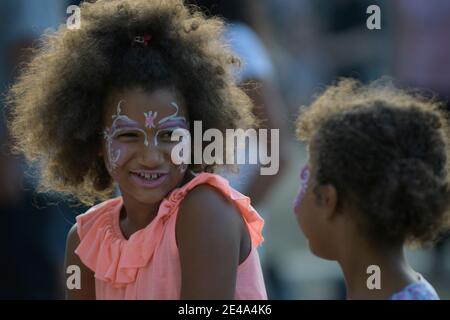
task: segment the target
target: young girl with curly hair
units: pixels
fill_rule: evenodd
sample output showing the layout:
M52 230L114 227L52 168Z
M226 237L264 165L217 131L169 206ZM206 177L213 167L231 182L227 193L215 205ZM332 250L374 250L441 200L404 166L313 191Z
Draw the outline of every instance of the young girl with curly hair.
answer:
M297 127L299 138L308 143L309 159L301 172L301 187L294 209L300 226L308 241L311 251L317 256L338 262L344 274L348 299L438 299L438 295L430 284L409 266L404 251L404 244L424 244L436 238L439 232L449 228L450 216L450 184L449 180L450 158L450 137L447 118L440 110L439 103L397 90L391 85L380 82L365 87L355 81L345 79L330 87L299 115ZM368 279L378 271L380 276L378 285L376 278Z
M17 147L31 161L38 164L42 175L41 183L44 190L53 190L75 196L83 202L92 205L99 200L103 201L79 216L67 239L66 266L77 265L81 270L81 289L67 289L67 298L81 299L267 299L256 246L261 243L263 221L250 204L249 198L232 189L226 180L212 173L215 167L204 163L195 165L177 164L172 161L171 152L176 144L171 138L176 129L192 130L194 121L202 121L203 129L249 128L253 123L250 99L233 83L230 64L236 61L221 41L222 21L216 18L206 18L193 8L186 7L181 0L100 0L81 4L81 28L72 31L62 26L56 34L47 36L9 94L9 104L12 114L10 128ZM122 196L110 199L116 185Z

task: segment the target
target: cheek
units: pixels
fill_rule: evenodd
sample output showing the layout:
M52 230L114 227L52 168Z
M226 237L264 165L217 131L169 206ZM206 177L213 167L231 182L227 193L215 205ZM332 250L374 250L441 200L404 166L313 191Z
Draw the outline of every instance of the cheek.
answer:
M298 215L301 209L301 205L305 197L307 190L307 186L301 184L298 191L297 196L294 202L294 213Z
M315 196L311 190L305 196L305 198L299 206L299 214L297 215L297 219L299 226L308 242L311 252L317 256L326 259L333 260L333 255L329 254L330 248L333 244L333 242L329 240L330 235L328 225L321 218L321 212L316 201Z
M106 158L105 160L107 164L108 170L112 173L117 169L123 166L132 156L135 152L135 146L125 143L120 142L115 140L111 140L106 142L105 151L106 149Z
M301 214L297 214L297 221L302 232L308 243L310 249L313 254L320 256L320 252L321 242L320 238L321 232L319 224L321 224L317 220L317 216L318 212L316 212L314 206L309 202L314 201L311 197L311 195L307 195L306 198L302 202L299 207L299 213L301 210Z
M180 162L175 163L172 158L172 152L175 152L174 157L178 162L180 159L180 155L175 154L180 150L174 149L177 144L175 143L170 143L166 142L164 143L160 143L159 146L160 152L162 152L164 156L166 162L170 163L170 168L178 173L184 174L186 171L188 167L188 165L184 163L178 164L176 164Z
M309 238L310 231L312 228L313 221L312 220L312 216L314 213L313 211L314 209L310 202L309 196L305 197L306 193L302 196L303 198L295 208L295 212L297 220L298 223L300 228L307 238Z

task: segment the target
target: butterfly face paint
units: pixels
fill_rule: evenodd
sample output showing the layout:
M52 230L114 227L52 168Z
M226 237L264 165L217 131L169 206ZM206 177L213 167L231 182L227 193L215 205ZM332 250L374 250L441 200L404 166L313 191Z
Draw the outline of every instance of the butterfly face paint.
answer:
M149 148L149 138L146 130L143 130L139 122L130 118L126 115L122 114L122 108L125 101L121 100L117 105L116 114L112 116L113 122L110 128L104 129L104 138L107 140L106 149L108 159L107 166L109 171L114 171L117 167L122 155L126 152L127 144L123 143L117 143L121 140L129 140L135 138L140 134L144 137L144 145ZM173 142L171 140L171 135L173 131L179 128L184 129L188 128L186 118L178 116L179 111L179 107L174 101L170 105L175 109L174 113L158 121L157 127L155 123L158 113L153 111L144 112L144 124L145 128L157 130L153 139L155 147L159 146L164 147L170 146ZM178 169L184 172L188 166L179 166Z
M298 193L297 197L294 203L294 207L296 213L307 191L310 177L310 169L308 164L302 168L300 175L300 189Z
M180 186L185 178L186 168L180 167L180 163L172 162L172 150L179 145L179 140L170 141L180 130L190 132L188 110L184 103L182 95L175 89L163 87L149 90L138 87L130 88L113 88L105 99L102 134L104 133L105 140L102 139L101 153L104 159L104 165L114 182L118 186L125 203L133 199L143 205L150 205L149 209L154 209L156 204L166 197L171 191ZM180 108L173 106L172 102Z

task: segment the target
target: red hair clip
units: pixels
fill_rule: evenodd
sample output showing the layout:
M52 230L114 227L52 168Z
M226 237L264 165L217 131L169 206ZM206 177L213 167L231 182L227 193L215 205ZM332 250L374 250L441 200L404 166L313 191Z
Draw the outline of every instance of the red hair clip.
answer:
M135 36L132 41L132 46L134 46L136 44L141 45L145 47L147 47L151 39L152 38L150 34L145 34L143 35Z

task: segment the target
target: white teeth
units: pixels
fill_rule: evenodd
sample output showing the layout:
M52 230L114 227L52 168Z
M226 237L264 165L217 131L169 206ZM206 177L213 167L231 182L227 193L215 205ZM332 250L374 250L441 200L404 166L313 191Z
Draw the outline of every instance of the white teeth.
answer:
M159 178L161 176L158 174L142 173L134 173L137 175L141 177L142 178L149 180L155 180Z

